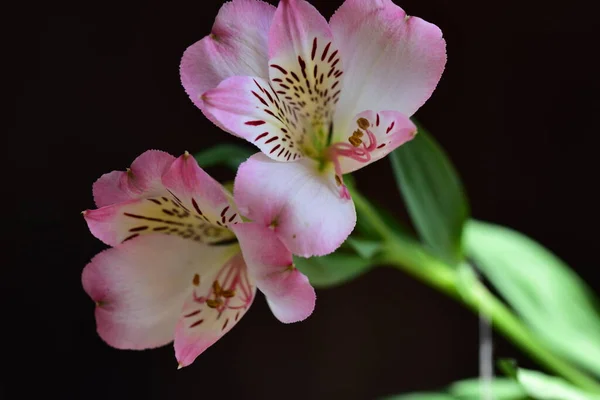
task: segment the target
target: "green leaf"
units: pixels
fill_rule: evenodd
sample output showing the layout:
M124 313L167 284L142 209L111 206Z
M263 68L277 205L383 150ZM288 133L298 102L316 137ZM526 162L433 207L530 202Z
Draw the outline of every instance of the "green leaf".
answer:
M412 393L392 396L383 398L382 400L457 400L456 398L448 394L431 392L422 392L420 393Z
M326 256L306 258L294 257L294 262L297 268L308 277L311 284L317 288L325 288L338 286L359 276L371 269L373 265L371 261L362 258L357 255L337 252Z
M383 400L477 400L484 399L487 397L482 392L481 385L487 385L487 383L483 383L479 378L474 378L455 382L449 386L446 392L419 392L397 395L384 398ZM513 379L503 378L494 378L489 384L491 399L498 400L523 400L527 398L527 394L520 384ZM483 386L483 390L487 390L487 386Z
M379 251L382 247L382 243L379 241L369 240L356 238L351 236L345 242L362 258L366 260L372 259Z
M527 395L519 383L512 379L506 378L494 378L489 384L490 392L493 400L522 400L527 398ZM472 400L485 399L486 395L482 395L482 390L487 390L487 384L478 378L455 382L448 388L448 392L458 399L465 400Z
M600 318L596 306L598 301L582 279L577 276L566 264L539 244L522 234L510 229L495 225L477 221L469 221L465 231L465 246L468 256L476 261L478 268L522 318L539 340L559 355L600 375Z
M235 171L238 169L239 165L256 152L254 149L248 147L235 144L219 144L195 154L194 156L201 168L206 168L219 165L228 167Z
M457 265L462 259L461 238L464 224L469 214L468 202L460 180L453 166L443 150L425 130L419 126L419 132L414 139L392 152L390 157L397 184L402 194L408 210L416 229L424 242L431 247L433 251L448 262Z
M522 369L518 369L517 374L517 379L528 395L537 400L600 400L600 396L585 392L573 386L564 380L560 378L549 376L537 371Z

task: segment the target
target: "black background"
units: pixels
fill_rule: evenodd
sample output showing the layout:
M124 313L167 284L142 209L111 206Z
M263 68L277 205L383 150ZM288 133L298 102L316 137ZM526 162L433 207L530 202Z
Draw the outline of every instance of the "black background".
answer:
M91 184L104 172L124 168L145 149L158 148L176 155L235 139L215 128L189 100L179 83L178 64L184 49L207 34L221 4L220 0L187 2L161 1L20 3L15 10L5 10L4 64L11 69L5 77L14 109L10 110L7 137L3 219L11 224L3 232L3 268L2 369L0 395L8 399L29 398L32 394L80 399L182 398L315 399L372 399L385 394L436 388L477 374L477 318L447 298L395 270L380 268L340 288L319 291L316 311L306 322L289 326L276 322L261 295L239 325L186 369L177 371L172 346L140 353L109 349L94 332L93 305L81 288L79 273L92 256L105 247L89 234L79 211L93 207ZM598 22L590 4L577 0L554 6L552 2L511 0L502 2L431 0L402 0L401 5L409 14L419 16L440 26L448 43L448 65L436 92L416 116L444 146L463 177L475 217L507 225L532 236L566 260L599 292L597 266L597 147L599 100ZM355 174L361 189L402 218L406 217L386 159ZM496 337L496 356L514 356L526 365L532 365L518 350ZM313 1L328 18L342 1ZM226 179L233 175L218 169L215 176Z

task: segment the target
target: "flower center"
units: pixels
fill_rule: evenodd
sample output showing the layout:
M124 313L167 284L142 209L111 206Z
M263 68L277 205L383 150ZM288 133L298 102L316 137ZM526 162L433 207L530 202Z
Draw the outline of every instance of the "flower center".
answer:
M247 274L247 270L244 263L236 262L235 257L223 266L206 294L199 296L196 292L196 288L200 287L201 279L200 275L195 274L192 282L195 288L193 295L195 303L204 304L210 308L215 310L220 314L227 310L239 310L246 309L251 304L253 297L252 289ZM241 258L241 255L236 256Z

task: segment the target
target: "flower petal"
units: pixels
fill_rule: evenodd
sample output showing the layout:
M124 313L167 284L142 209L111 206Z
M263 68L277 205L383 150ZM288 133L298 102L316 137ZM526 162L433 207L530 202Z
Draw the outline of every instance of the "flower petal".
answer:
M145 349L164 345L173 340L176 325L183 305L192 288L196 274L201 277L207 275L210 282L223 264L237 251L237 246L210 246L172 237L151 235L137 238L118 247L106 250L95 256L82 272L82 281L85 291L97 304L95 313L99 335L111 346L122 349Z
M216 87L222 80L235 75L268 77L267 63L268 57L268 34L275 10L273 6L262 1L252 0L234 0L223 5L218 14L212 29L212 33L189 47L184 53L180 67L181 82L191 99L199 108L204 110L203 103L201 96L205 91Z
M234 244L237 253L232 257L220 268L216 274L204 277L194 278L194 287L191 295L186 301L182 314L175 331L175 354L181 368L192 363L195 358L230 330L241 318L249 308L255 298L256 286L248 275L248 271L238 247Z
M416 135L417 129L413 122L403 114L395 111L383 111L378 113L368 110L360 113L352 120L357 121L361 120L361 125L367 121L368 125L363 125L367 129L361 129L359 124L356 129L361 133L362 143L358 148L363 149L373 148L369 152L370 158L367 162L363 162L347 157L341 157L339 160L342 174L350 173L382 158L401 145L410 140ZM347 137L352 136L349 133Z
M356 222L356 215L353 202L348 198L341 197L337 186L333 168L329 166L323 170L319 170L319 166L315 160L305 159L290 163L280 163L271 160L259 152L240 165L234 184L234 194L235 200L242 214L257 222L273 226L280 240L295 254L306 257L314 255L325 255L336 250L352 231Z
M288 323L297 322L305 319L312 314L315 306L316 295L306 276L294 267L291 253L279 239L273 229L261 223L252 222L239 224L232 227L239 241L244 259L248 267L249 273L254 279L258 287L265 295L272 312L281 322Z
M303 0L281 0L278 5L269 34L269 75L271 82L276 91L304 120L303 125L310 131L311 139L306 145L311 145L314 139L315 150L322 148L328 138L334 105L338 100L341 88L339 79L343 72L340 54L333 42L332 32L324 17L310 4Z
M194 158L186 154L173 161L169 169L162 177L164 196L145 197L93 210L84 211L84 216L93 235L109 245L114 246L138 236L153 233L160 233L208 243L214 243L233 239L234 235L226 227L242 220L232 202L230 196L221 185L200 168ZM141 197L146 193L139 193Z
M291 161L301 158L303 154L301 149L303 124L295 110L287 106L265 80L259 78L245 77L232 77L224 81L215 89L208 91L203 95L208 112L215 118L219 125L254 144L262 151L271 158L280 161Z
M130 200L139 198L143 196L160 196L165 192L161 182L161 177L175 159L172 155L158 150L148 150L136 158L128 171L115 171L105 174L94 183L93 188L94 199L97 207L101 207Z
M405 12L390 0L346 0L331 18L330 23L336 43L343 55L345 69L343 87L334 122L334 126L337 132L344 134L349 130L350 117L364 110L396 110L410 117L430 97L440 78L446 63L445 42L438 27L419 18L407 16Z

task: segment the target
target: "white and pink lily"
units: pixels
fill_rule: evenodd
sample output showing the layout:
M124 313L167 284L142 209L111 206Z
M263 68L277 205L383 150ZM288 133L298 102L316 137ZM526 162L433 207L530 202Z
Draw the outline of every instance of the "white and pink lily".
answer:
M94 184L93 191L98 209L85 211L84 215L91 232L102 241L113 247L98 254L85 268L82 275L84 289L97 305L95 313L98 333L109 345L122 349L143 349L161 346L174 340L175 354L180 366L186 366L233 327L246 312L252 303L257 287L265 294L271 310L280 321L287 323L303 320L311 314L315 305L315 293L307 278L294 267L291 254L269 226L255 222L243 222L233 200L227 191L198 166L195 160L187 154L176 159L169 154L157 151L147 151L137 158L127 172L116 171L104 175Z
M446 62L445 43L439 28L419 18L410 17L390 0L346 0L328 22L314 7L304 0L281 0L277 8L258 0L235 0L222 6L211 33L185 51L180 68L182 83L191 99L209 119L225 130L254 144L262 151L240 166L234 188L237 204L250 219L272 225L277 235L293 253L303 256L323 255L334 251L350 234L356 222L354 205L343 182L343 174L349 173L380 159L415 135L416 127L409 119L431 95L441 77Z

